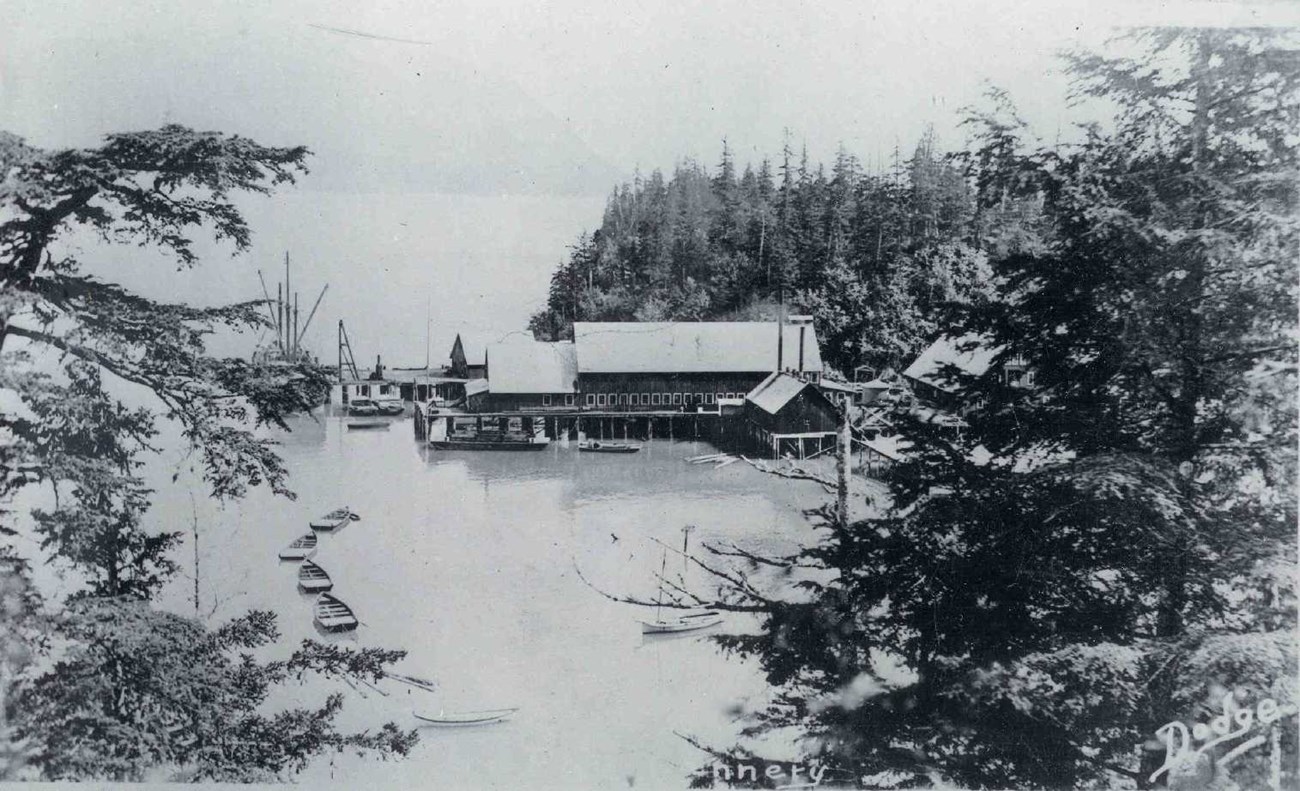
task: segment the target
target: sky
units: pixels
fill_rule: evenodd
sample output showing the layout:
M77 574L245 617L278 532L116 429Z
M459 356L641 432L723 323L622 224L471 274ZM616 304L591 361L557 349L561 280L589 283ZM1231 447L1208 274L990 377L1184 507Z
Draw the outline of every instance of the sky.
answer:
M406 2L260 0L143 2L7 0L0 7L0 126L41 147L92 146L106 133L176 123L243 134L267 144L306 144L314 152L311 175L272 201L248 201L255 248L235 258L213 248L212 267L159 279L160 262L141 251L94 252L106 276L147 292L153 287L207 301L256 297L258 269L270 272L289 250L307 302L326 281L332 286L307 341L332 360L336 321L344 318L363 358L382 353L401 364L423 363L427 318L437 359L460 327L486 338L521 329L544 299L550 272L580 232L598 227L605 196L618 181L690 158L715 164L725 138L741 163L779 155L785 133L815 161L828 161L841 143L871 168L900 148L905 157L926 125L934 125L942 148L962 145L961 109L977 103L990 83L1009 90L1024 117L1046 138L1068 132L1078 113L1067 106L1057 52L1098 45L1124 25L1297 23L1296 5L1276 3L1063 3L1002 0L981 4L836 2Z

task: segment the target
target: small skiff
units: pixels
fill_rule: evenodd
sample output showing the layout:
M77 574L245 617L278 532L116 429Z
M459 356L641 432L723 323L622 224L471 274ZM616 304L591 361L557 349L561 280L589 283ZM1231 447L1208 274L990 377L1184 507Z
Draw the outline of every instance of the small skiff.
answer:
M705 612L687 614L672 618L665 618L652 621L641 621L643 634L664 634L684 632L711 627L721 622L723 615L714 611L703 611Z
M352 512L344 506L309 522L310 527L315 531L330 532L344 525L349 521L358 521L360 516Z
M506 720L518 710L518 708L501 709L453 713L447 712L441 712L435 715L414 713L415 717L422 722L431 725L446 727L460 727L491 724Z
M295 540L287 547L279 552L279 559L284 560L304 560L314 555L317 547L317 536L313 533L308 533Z
M349 419L346 425L347 429L354 430L387 429L391 424L389 421L381 419L366 419Z
M332 589L332 580L323 568L309 560L304 560L298 570L298 586L304 593L323 593Z
M360 623L349 607L340 600L327 593L322 593L315 604L314 613L314 621L322 629L329 632L342 632L355 630Z
M588 441L579 444L579 452L612 453L635 453L642 449L639 444L597 441Z

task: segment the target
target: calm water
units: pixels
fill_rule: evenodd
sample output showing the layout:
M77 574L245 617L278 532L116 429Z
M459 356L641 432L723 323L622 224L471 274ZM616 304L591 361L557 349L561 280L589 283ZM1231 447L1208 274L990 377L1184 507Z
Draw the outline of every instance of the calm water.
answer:
M800 510L825 499L816 486L773 479L738 463L718 470L684 463L686 457L711 451L707 443L655 441L633 456L584 454L558 444L539 453L432 452L414 441L409 418L381 431L346 431L337 418L299 421L282 446L299 498L294 502L260 493L221 509L174 486L160 487L154 513L186 529L196 514L200 529L201 607L221 619L254 607L278 612L285 646L318 635L311 623L311 600L295 591L296 564L278 563L276 552L306 530L308 518L345 504L364 517L333 535L323 535L316 559L334 578L334 593L351 605L364 624L348 642L410 651L401 669L437 680L438 694L399 689L390 697L351 693L341 721L352 727L372 727L390 719L411 727L413 706L432 712L517 706L522 709L511 722L472 729L426 729L414 754L402 762L343 756L318 762L301 781L468 788L677 788L707 757L674 734L675 730L726 746L735 738L734 708L762 701L765 689L756 664L725 656L698 634L644 639L634 618L647 613L602 597L577 574L603 590L652 598L663 552L651 538L679 547L683 524L696 524L691 543L732 541L757 551L786 552L810 534ZM317 683L289 690L279 703L316 703L335 686ZM192 613L192 581L184 578L168 591L167 606ZM737 631L754 628L745 616L730 616L722 628ZM703 574L692 570L686 581L697 589L710 587ZM680 559L669 557L669 575L683 574ZM187 543L179 555L192 567L193 547Z

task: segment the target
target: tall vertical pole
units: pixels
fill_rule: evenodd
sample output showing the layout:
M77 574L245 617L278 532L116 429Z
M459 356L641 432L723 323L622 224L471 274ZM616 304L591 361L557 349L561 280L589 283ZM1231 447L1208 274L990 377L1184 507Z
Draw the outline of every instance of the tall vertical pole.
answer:
M799 328L799 339L798 362L798 372L801 378L804 371L804 350L806 326L801 324Z
M852 438L850 418L850 412L846 403L842 411L842 416L838 439L837 456L837 518L841 527L847 527L849 522L848 497L848 490L851 471L851 448Z
M780 299L778 319L778 344L777 373L783 371L784 322L784 290L782 286L779 301Z
M299 315L300 317L298 294L294 293L294 313L293 328L291 336L292 354L296 357L298 349Z
M292 292L291 287L289 261L289 255L286 249L285 254L285 275L286 273L284 296L285 294L285 321L284 325L285 337L284 346L286 355L290 354L291 341L290 330L291 319L290 296Z
M282 284L277 283L277 312L278 316L277 321L277 344L280 348L281 352L285 353L284 342L284 321L285 315L283 289Z
M338 325L338 379L341 385L343 381L343 320L340 318Z

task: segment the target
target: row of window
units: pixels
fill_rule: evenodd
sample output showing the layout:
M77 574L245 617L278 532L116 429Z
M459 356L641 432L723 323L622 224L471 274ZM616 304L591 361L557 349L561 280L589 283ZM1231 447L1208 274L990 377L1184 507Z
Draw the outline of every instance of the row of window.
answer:
M744 396L743 394L733 393L662 393L618 394L590 393L586 394L586 403L587 407L642 406L677 406L694 404L698 405L705 404L712 405L723 398L736 399Z
M371 385L357 385L355 388L355 395L361 397L369 397L371 394ZM390 395L393 388L391 385L384 384L375 386L377 395Z

